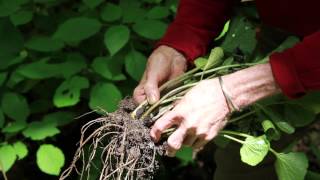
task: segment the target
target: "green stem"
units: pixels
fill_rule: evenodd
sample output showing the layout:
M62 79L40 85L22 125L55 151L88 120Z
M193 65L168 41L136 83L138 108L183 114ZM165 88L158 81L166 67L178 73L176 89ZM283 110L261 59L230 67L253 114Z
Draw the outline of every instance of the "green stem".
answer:
M8 180L8 179L5 172L1 161L0 162L0 169L2 173L2 175L4 179L4 180Z
M221 130L220 133L225 134L230 134L239 136L249 138L247 137L252 137L252 136L247 134L233 131L225 130Z
M181 91L189 88L194 86L199 83L198 82L196 83L186 84L186 85L179 87L171 91L165 95L158 101L147 110L141 117L142 120L146 117L156 108L165 100L169 97Z
M255 113L255 111L250 111L250 112L243 114L237 117L233 118L228 121L229 124L232 123L236 122L243 119L244 118L249 116Z
M276 156L279 154L273 149L271 148L269 149L270 151L271 152Z
M244 144L245 142L232 136L227 135L225 134L221 134L221 136L226 138L232 140L241 144Z

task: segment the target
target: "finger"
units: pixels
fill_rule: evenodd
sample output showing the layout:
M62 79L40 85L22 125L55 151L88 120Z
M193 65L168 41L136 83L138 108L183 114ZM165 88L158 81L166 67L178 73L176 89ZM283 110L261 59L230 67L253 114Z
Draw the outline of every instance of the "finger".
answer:
M182 67L172 67L175 69L172 70L170 75L169 80L173 79L179 76L185 72L185 69L182 65Z
M141 85L137 86L134 90L133 95L134 101L138 103L139 104L143 102L146 98L145 91L144 92L144 87Z
M145 93L147 97L147 99L150 104L154 104L155 102L159 100L160 96L159 87L158 88L159 83L158 74L157 70L148 70L146 76L146 82L144 87Z
M157 120L150 131L150 135L152 139L156 142L159 141L160 138L163 131L169 128L174 125L179 123L179 117L176 117L176 114L174 110L171 111L165 114L159 119Z
M182 126L181 126L169 136L168 141L168 148L166 154L171 157L173 157L176 153L181 147L187 132L186 128Z
M196 131L195 128L190 128L187 130L187 134L183 142L184 145L187 146L191 147L197 138L196 134L195 136Z
M144 72L143 76L140 81L139 85L135 88L133 93L133 97L136 102L140 104L142 102L146 99L145 91L144 90L144 86L146 79L146 72Z
M195 135L192 135L188 134L184 140L183 144L186 146L192 147L191 146L193 145L197 138Z
M198 138L197 138L192 146L192 148L197 150L200 149L210 141L206 138L205 139L205 135L200 135L202 136L198 136Z

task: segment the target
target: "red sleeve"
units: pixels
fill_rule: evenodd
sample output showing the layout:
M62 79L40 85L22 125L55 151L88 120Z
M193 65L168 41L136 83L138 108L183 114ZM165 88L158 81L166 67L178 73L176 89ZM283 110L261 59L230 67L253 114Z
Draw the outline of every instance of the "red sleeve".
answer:
M276 53L272 54L270 58L270 62L275 79L284 94L291 98L296 98L301 96L305 94L306 92L316 90L320 90L320 31L319 31L304 38L304 40L293 47L285 51L280 53Z
M177 13L175 20L171 23L166 32L163 38L158 42L157 46L162 45L167 45L176 49L185 55L188 60L192 60L199 56L204 55L206 52L209 44L213 39L213 38L219 34L222 29L224 24L229 17L232 5L232 0L180 0Z

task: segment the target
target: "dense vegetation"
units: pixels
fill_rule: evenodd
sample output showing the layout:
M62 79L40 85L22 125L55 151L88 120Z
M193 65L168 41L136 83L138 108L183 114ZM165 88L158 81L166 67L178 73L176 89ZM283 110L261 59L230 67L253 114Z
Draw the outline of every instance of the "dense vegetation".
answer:
M95 117L99 114L116 110L119 100L131 94L133 89L139 80L144 70L147 58L153 47L155 41L163 35L168 24L173 19L176 9L176 0L115 0L111 1L95 0L0 0L0 139L0 169L4 176L17 178L26 166L34 172L28 174L24 179L31 179L37 177L50 177L45 175L58 176L71 159L74 152L80 126L88 120L86 116L78 117L90 111L95 111L95 115L88 115ZM243 8L225 29L229 29L227 34L218 38L215 43L221 45L227 54L223 66L252 62L257 62L262 59L272 50L276 48L284 49L299 41L294 37L284 37L278 38L278 34L269 33L261 33L262 39L268 39L269 47L262 47L262 43L256 40L255 33L257 29L261 29L257 15L253 7L249 6ZM249 122L257 121L261 123L262 130L267 136L259 136L260 140L268 140L261 156L255 161L247 160L247 164L257 164L270 149L269 140L276 139L280 132L291 134L298 128L302 127L314 121L320 110L319 102L320 98L319 93L314 93L299 100L289 102L282 97L260 103L264 105L274 102L285 101L284 105L276 105L266 108L256 106L245 113L263 111L258 118L239 125L243 131L249 132ZM316 163L311 168L315 170L320 167L320 152L317 148L319 142L310 141L311 157L316 157ZM179 167L192 163L191 153L190 149L186 148L176 155L181 159ZM295 171L300 176L305 174L308 163L304 154L300 153L296 156L283 156L283 159L293 160L300 159L304 168L303 172ZM244 142L254 142L253 136L262 134L250 134ZM218 71L221 75L236 69ZM286 38L289 43L278 47ZM200 65L206 61L200 60Z

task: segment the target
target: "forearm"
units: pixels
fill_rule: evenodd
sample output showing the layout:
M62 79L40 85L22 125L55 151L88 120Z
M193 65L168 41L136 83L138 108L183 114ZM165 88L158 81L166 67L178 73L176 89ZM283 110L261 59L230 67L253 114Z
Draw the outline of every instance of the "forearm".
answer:
M257 101L264 98L271 96L280 92L280 90L274 79L272 72L271 67L269 63L263 64L244 69L228 75L222 77L228 94L229 94L233 103L240 108L240 109L252 104Z

